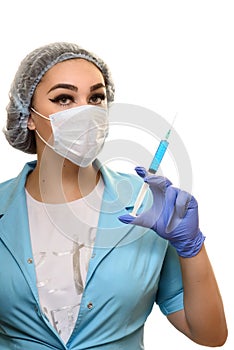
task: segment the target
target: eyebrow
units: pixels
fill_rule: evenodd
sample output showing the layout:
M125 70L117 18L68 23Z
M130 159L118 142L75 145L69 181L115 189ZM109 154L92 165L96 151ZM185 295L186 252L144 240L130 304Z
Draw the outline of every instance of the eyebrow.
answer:
M47 92L47 94L54 90L61 88L65 89L69 89L69 90L77 92L78 90L79 89L75 86L71 84L59 83L55 85ZM91 92L96 90L102 87L105 88L105 85L102 83L98 83L90 87L90 90Z
M79 89L75 86L70 84L61 83L59 83L55 85L47 92L47 94L56 89L63 88L63 89L67 89L77 92L78 90Z
M98 83L90 87L90 90L91 92L98 89L102 87L105 88L105 85L102 83Z

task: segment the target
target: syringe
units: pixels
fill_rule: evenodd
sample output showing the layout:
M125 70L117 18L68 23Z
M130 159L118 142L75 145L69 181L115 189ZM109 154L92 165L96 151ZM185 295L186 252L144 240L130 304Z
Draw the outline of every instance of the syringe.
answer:
M173 123L172 124L170 128L166 134L164 139L161 140L159 145L156 151L152 161L149 167L148 172L151 174L155 174L157 171L164 156L166 151L169 144L168 139L170 135ZM133 210L131 214L132 216L136 216L139 208L141 205L143 201L149 186L145 181L140 190L136 200L134 206Z

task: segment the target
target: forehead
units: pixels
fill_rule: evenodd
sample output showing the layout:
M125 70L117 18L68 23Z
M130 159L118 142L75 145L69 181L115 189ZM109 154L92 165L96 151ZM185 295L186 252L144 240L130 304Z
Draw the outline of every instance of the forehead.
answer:
M45 73L41 80L40 84L54 84L60 82L67 82L72 83L78 85L82 83L91 84L100 82L104 84L104 78L101 71L92 63L84 59L79 59L70 59L56 64Z

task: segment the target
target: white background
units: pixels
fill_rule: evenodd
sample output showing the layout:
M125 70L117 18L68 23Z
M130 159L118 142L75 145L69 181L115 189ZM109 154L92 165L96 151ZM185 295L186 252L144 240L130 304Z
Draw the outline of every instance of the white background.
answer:
M155 1L123 0L116 1L100 0L32 1L28 0L14 1L8 0L1 9L0 20L1 37L0 92L0 127L4 125L6 116L5 109L10 84L20 62L28 52L40 45L54 41L72 41L96 53L106 61L111 69L116 87L116 102L136 104L153 110L169 121L178 113L175 128L183 141L189 154L193 171L193 193L198 200L200 211L200 226L206 237L206 245L220 288L224 303L229 329L229 339L222 349L233 350L234 342L234 315L232 258L233 224L233 180L234 176L232 163L233 141L232 143L234 109L233 104L234 68L234 52L233 47L234 23L233 2L225 0L220 1L212 0L174 0ZM168 348L172 345L175 350L205 349L188 340L172 327L156 306L146 323L145 340L146 350ZM11 148L1 133L0 138L0 182L17 175L24 163L33 157Z

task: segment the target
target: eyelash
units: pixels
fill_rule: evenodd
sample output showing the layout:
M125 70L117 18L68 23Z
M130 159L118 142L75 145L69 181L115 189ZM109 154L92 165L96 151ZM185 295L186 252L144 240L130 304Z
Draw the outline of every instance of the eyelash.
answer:
M69 103L74 103L76 102L75 98L72 95L62 94L54 98L49 100L54 103L58 103L62 106L68 106L71 104ZM95 101L92 103L96 104L100 104L106 99L106 95L103 93L94 93L89 99L89 103L94 99L100 99L100 102L96 103ZM66 103L69 100L70 102ZM66 102L64 102L65 100Z
M96 93L92 95L90 99L91 101L92 98L99 99L102 101L100 103L106 99L106 95L103 93Z

